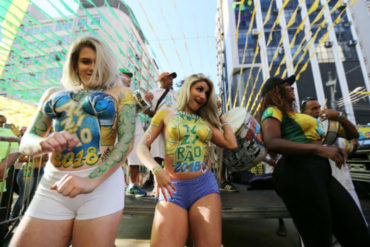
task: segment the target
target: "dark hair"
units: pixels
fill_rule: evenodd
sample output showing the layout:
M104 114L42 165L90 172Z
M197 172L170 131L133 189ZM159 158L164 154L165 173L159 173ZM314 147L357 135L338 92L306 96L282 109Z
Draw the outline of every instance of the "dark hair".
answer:
M263 96L261 102L261 107L258 114L258 120L261 121L262 115L266 108L273 106L277 107L283 114L283 115L287 115L288 113L295 112L296 110L293 103L292 102L288 102L286 98L286 92L284 86L281 84L274 87Z
M306 107L308 101L312 101L315 100L316 102L317 98L313 97L309 97L305 98L305 99L301 101L301 106L300 104L301 111L304 111Z

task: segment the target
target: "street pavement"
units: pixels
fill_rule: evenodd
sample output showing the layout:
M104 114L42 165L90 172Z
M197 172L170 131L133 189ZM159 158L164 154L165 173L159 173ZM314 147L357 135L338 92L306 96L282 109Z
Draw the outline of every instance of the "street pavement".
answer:
M299 237L292 223L291 219L286 219L285 222L287 230L287 237L281 237L276 234L278 223L277 219L240 219L230 218L228 219L223 219L223 240L222 242L224 247L243 247L247 246L266 247L292 247L299 246ZM152 216L148 215L123 215L116 242L117 247L145 247L150 246L149 243L152 220Z
M222 231L222 242L224 247L299 247L301 246L298 233L290 218L284 220L287 231L287 235L285 237L279 236L276 232L278 225L278 219L260 219L238 218L232 217L230 218L224 217L222 223L223 230ZM122 219L117 237L116 244L117 247L145 247L150 246L150 235L153 216L151 215L132 215L124 214ZM365 217L368 223L370 221L370 196L366 196L360 198Z

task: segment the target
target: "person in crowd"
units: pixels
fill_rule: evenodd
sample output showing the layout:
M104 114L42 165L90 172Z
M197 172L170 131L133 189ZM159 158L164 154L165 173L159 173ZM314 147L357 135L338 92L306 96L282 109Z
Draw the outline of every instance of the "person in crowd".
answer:
M118 77L118 69L116 61L105 44L96 37L87 36L79 39L72 44L66 58L63 70L62 81L64 88L52 88L46 91L40 101L38 112L22 139L20 148L23 153L34 156L40 154L49 153L49 160L45 167L43 176L36 191L35 195L10 242L10 246L66 246L70 243L74 246L113 246L124 206L124 177L123 172L120 168L130 150L131 142L134 136L136 107L131 91L122 85ZM53 126L53 134L49 132Z
M4 181L7 179L8 175L6 171L7 171L7 169L14 165L14 164L18 158L19 155L18 142L14 142L0 141L0 181ZM0 115L0 136L3 137L15 137L13 138L19 137L13 131L12 125L7 125L6 127L7 120L5 116L4 115ZM6 190L6 183L1 183L1 187L2 187L5 192Z
M126 195L133 195L136 197L141 197L146 196L147 192L142 189L138 186L139 180L139 167L141 163L135 151L139 141L144 133L139 114L137 114L136 119L134 143L133 147L133 151L128 155L127 159L127 163L129 167L129 185L126 191ZM119 69L121 79L123 83L126 87L130 88L133 74L129 71L124 68Z
M321 140L325 133L321 129L316 119L306 114L297 113L294 106L295 95L292 85L295 81L295 75L285 79L275 77L267 80L262 89L262 98L260 115L263 139L266 147L270 152L279 153L283 155L274 167L273 178L274 188L283 200L292 217L293 221L299 232L306 247L331 246L332 235L334 235L342 246L370 246L370 236L365 222L359 209L349 193L332 175L328 159L333 160L340 168L344 163L345 155L339 148L332 146L325 146L321 144ZM357 138L359 134L344 128L344 133L347 139ZM349 121L339 116L325 116L329 117L336 117L340 122L342 126L346 125L345 121Z
M3 221L9 218L10 214L13 196L12 197L13 185L13 178L15 170L14 166L16 163L19 156L19 145L16 139L18 137L14 131L14 127L10 124L6 124L7 120L4 115L0 115L0 136L5 137L14 138L13 141L0 141L0 207L6 208L5 214L1 216ZM4 224L0 227L0 237L4 236L8 226Z
M184 246L188 235L189 226L195 246L221 246L221 202L217 182L212 172L208 158L209 140L221 147L231 149L237 149L236 139L231 128L226 121L224 116L218 116L214 86L211 80L202 74L196 74L188 77L182 85L175 111L164 109L159 110L152 119L151 125L142 138L137 149L139 157L145 166L153 172L156 182L156 196L159 200L156 206L152 229L151 246ZM163 132L165 139L165 152L164 169L155 161L149 150L155 139Z
M345 116L342 112L331 109L327 109L321 110L321 106L317 99L312 97L309 97L302 101L301 106L301 112L310 115L316 119L320 119L322 117L331 120L340 120L341 124L346 130L354 133L358 131L356 128ZM332 174L347 190L351 195L360 209L361 209L361 205L353 184L348 165L345 163L342 167L338 168L335 163L331 160L329 160L331 166ZM345 139L339 137L336 142L336 145L340 148L344 150L348 153L355 151L357 145L353 145L354 148L346 150ZM356 143L357 143L357 138L350 141Z
M159 75L158 80L160 83L160 88L156 88L149 92L145 95L145 99L151 102L152 107L145 113L149 115L149 117L153 117L156 112L162 109L168 109L173 110L176 104L176 95L173 89L173 81L177 76L176 72L168 73L170 72L164 72ZM161 134L155 141L151 147L151 152L154 158L159 165L162 165L164 158L164 138ZM149 178L142 187L147 189L153 185L153 178L152 173Z
M0 115L0 127L2 127L3 129L5 122L6 124L7 120L5 116L4 115Z
M18 188L18 197L15 202L13 209L11 213L11 218L15 218L20 215L21 210L23 216L35 193L38 184L43 174L43 168L48 160L48 156L49 155L45 154L40 156L32 158L26 155L22 155L19 159L19 162L23 162L23 163L16 176L16 180Z

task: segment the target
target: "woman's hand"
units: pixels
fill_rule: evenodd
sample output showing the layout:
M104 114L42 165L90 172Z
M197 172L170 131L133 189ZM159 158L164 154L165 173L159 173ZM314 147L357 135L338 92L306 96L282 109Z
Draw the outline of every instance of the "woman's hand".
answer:
M50 188L52 190L56 190L64 196L67 196L73 198L78 195L80 194L84 194L92 192L96 187L97 186L92 179L75 176L68 174L64 175L59 181L55 182Z
M156 198L159 198L159 192L161 191L163 195L165 200L168 201L168 199L166 195L165 190L167 190L168 194L171 197L169 198L173 198L173 193L177 192L169 177L167 172L162 168L155 173L155 194Z
M318 145L317 147L316 154L322 157L327 158L333 160L338 168L341 168L344 163L345 163L346 155L344 151L344 150L334 146L328 146Z
M74 147L81 143L80 142L76 137L71 135L69 132L64 130L64 131L59 132L55 132L43 140L39 143L41 150L42 153L47 152L61 152L64 150L70 150Z
M227 122L227 120L224 114L221 114L219 117L221 124L225 122Z

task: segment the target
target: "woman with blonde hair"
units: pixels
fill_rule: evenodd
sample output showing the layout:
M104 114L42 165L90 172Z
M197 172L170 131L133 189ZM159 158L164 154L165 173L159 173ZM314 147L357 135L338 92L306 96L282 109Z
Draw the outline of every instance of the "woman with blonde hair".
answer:
M227 123L224 116L217 117L217 105L212 81L202 74L197 74L188 77L182 86L175 112L164 110L158 111L153 118L151 124L138 145L137 152L143 164L153 172L156 182L156 196L159 200L156 206L152 229L151 246L184 246L188 235L189 224L191 233L196 246L221 246L221 204L217 182L210 169L208 158L208 150L210 141L219 146L230 149L234 149L238 146L231 128ZM164 168L158 165L150 154L149 147L161 132L165 135L165 153Z
M124 179L123 172L120 166L125 159L129 151L130 143L133 138L135 126L135 111L136 107L130 90L122 85L118 78L116 62L105 45L95 37L83 37L75 42L70 48L64 68L62 81L65 89L52 88L46 91L41 100L37 114L21 141L21 151L28 155L36 155L49 153L49 160L45 167L44 173L35 195L11 241L10 246L68 246L71 241L74 246L113 246L116 234L120 221L124 205ZM50 134L52 127L54 132Z

